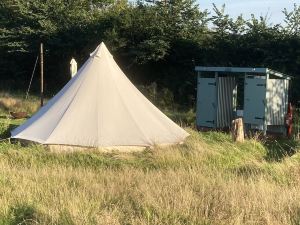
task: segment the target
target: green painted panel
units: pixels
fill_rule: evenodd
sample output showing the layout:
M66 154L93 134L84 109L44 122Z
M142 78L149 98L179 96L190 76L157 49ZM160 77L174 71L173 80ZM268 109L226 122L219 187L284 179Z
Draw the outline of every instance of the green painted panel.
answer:
M244 102L244 122L250 124L260 125L264 125L265 124L265 120L266 94L266 79L253 77L246 77L245 81Z
M214 78L198 78L197 93L197 126L204 127L208 127L215 128L216 126L216 106L217 108L216 99L216 79Z

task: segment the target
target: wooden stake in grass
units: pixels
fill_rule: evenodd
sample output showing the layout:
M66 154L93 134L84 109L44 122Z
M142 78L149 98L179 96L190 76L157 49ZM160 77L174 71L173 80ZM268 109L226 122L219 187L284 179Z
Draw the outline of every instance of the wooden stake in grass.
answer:
M244 128L243 119L241 118L237 118L239 119L236 119L232 121L232 125L231 132L233 141L238 142L244 142Z

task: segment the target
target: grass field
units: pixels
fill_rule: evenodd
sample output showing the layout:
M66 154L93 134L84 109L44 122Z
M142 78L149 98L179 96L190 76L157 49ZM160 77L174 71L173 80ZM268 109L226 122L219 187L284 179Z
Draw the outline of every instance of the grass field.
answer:
M157 147L136 153L103 153L96 151L65 153L53 153L39 145L24 146L6 141L0 142L0 224L166 224L273 224L300 224L300 164L299 143L293 140L258 140L252 139L240 144L233 143L229 135L215 132L199 133L191 129L186 129L191 135L183 145L163 148ZM39 101L35 98L22 102L18 97L0 93L0 138L8 137L11 128L23 121L6 118L9 110L25 110L31 113L37 109Z

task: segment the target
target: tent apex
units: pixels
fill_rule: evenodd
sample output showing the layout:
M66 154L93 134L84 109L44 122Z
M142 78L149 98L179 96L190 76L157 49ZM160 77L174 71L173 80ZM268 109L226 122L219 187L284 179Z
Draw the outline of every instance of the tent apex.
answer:
M100 57L104 55L104 54L108 54L110 57L111 55L106 46L104 43L105 42L101 42L97 47L90 55L92 57Z

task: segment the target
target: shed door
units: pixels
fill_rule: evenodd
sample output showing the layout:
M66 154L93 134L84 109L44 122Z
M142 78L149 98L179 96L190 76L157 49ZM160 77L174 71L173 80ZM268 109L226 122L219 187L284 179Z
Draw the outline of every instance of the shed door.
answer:
M260 125L264 125L265 118L266 96L266 79L254 77L246 77L245 81L244 102L244 122L246 123Z
M216 126L216 79L214 78L199 78L198 80L197 93L197 126L215 128Z
M217 127L220 128L227 128L231 126L231 121L233 120L234 116L234 112L236 109L236 97L237 87L236 82L234 77L218 77L218 83L217 90L218 88L217 94L218 92L217 100L218 104L217 109Z

